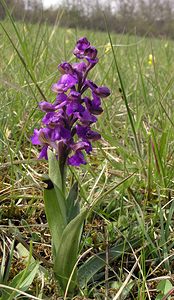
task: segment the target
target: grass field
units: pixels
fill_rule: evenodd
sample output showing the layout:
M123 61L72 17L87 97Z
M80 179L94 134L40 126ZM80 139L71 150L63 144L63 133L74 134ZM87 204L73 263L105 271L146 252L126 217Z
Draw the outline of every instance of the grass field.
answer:
M110 97L103 100L102 106L104 110L96 125L96 130L102 134L102 140L95 143L92 155L87 157L88 164L80 168L69 168L69 180L74 176L78 178L81 203L96 201L95 209L86 222L81 243L79 266L84 266L87 259L102 252L104 263L102 268L93 265L93 270L86 275L86 284L81 286L75 299L157 299L162 299L173 286L174 259L174 234L173 230L174 192L174 42L170 40L111 34L112 47L107 33L85 31L59 28L58 24L53 27L47 25L14 23L10 21L3 21L0 30L0 89L1 93L0 102L0 159L1 249L2 259L0 288L4 289L3 285L9 286L12 280L25 266L28 260L34 259L40 261L40 267L29 284L25 295L14 294L4 299L59 299L59 293L52 278L51 270L50 237L44 212L43 197L43 185L38 174L47 173L47 162L37 160L39 150L32 145L30 139L34 128L39 127L43 113L37 109L37 103L44 98L52 102L55 96L50 89L51 85L59 79L57 65L61 62L74 60L72 53L76 40L85 35L99 51L99 62L91 76L99 85L107 85L112 92ZM6 280L1 282L6 263ZM111 259L110 248L115 251ZM19 283L15 287L22 290ZM81 267L82 277L85 270Z

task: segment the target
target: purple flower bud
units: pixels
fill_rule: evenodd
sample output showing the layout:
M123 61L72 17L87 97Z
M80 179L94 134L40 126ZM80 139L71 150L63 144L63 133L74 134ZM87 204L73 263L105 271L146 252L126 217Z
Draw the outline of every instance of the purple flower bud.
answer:
M97 140L101 139L101 135L99 133L92 130L88 130L87 135L86 133L86 138L93 141L97 141Z
M84 52L84 54L87 58L88 57L92 59L95 59L97 55L97 49L95 47L91 46L87 48L86 48Z
M109 96L110 95L110 91L106 86L102 86L97 88L96 87L95 92L99 97L104 98Z
M55 111L55 105L52 104L48 102L44 101L43 101L39 103L39 107L42 111L46 112L50 112Z
M104 98L109 96L110 95L110 91L106 86L102 86L98 87L95 83L90 80L86 80L85 84L92 90L92 92L99 96L99 97Z

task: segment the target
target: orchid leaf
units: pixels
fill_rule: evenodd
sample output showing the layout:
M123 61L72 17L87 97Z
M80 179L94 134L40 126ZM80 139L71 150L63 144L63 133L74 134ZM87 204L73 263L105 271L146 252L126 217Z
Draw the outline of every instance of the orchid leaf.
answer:
M100 252L102 253L96 254L91 257L85 262L83 264L79 269L78 272L78 281L80 288L84 288L88 283L95 275L98 272L103 268L105 267L106 263L106 253L104 252ZM126 242L112 247L109 252L109 263L119 258L123 253L124 252L129 250L131 246L130 245L130 244L134 246L131 247L134 247L140 244L140 238L136 240L130 241L130 243L126 243Z
M57 198L58 204L59 204L62 216L63 219L64 217L64 223L66 223L66 206L65 199L64 195L62 191L62 179L59 165L55 155L49 148L48 150L49 169L49 177L54 186ZM55 200L56 202L56 197Z
M65 198L62 191L62 179L58 162L56 159L55 154L50 150L48 150L49 170L49 179L45 182L47 182L48 186L44 191L44 198L45 210L48 223L52 238L53 250L53 256L56 256L57 249L58 249L62 234L65 227L67 223L66 209L66 205Z
M49 169L49 177L55 186L56 185L59 189L61 192L62 190L62 179L60 170L58 160L56 158L55 154L49 149L48 150L47 154L48 152Z
M67 211L67 219L68 223L77 216L80 212L80 205L78 199L78 184L76 181L70 190L69 194L66 200L67 208L68 208Z
M62 210L63 203L64 199L63 196L57 186L52 186L51 188L47 189L44 190L44 197L45 211L48 223L52 238L53 250L53 255L56 255L57 249L58 249L62 234L65 227L67 223L66 218L66 216ZM61 203L62 205L59 204Z
M57 253L57 254L54 266L54 270L56 277L59 282L64 292L66 288L69 280L70 280L69 289L69 293L73 292L74 289L76 285L76 278L77 274L75 266L77 260L79 245L80 240L82 231L83 223L86 217L87 213L87 209L83 209L80 214L79 214L72 220L69 223L66 227L62 235L62 236ZM73 277L70 279L71 275Z

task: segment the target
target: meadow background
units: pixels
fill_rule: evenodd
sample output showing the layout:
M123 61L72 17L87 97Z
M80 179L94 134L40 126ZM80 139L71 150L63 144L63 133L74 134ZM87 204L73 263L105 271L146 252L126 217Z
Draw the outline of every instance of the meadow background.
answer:
M86 284L80 287L75 299L162 299L173 288L174 250L173 216L174 208L174 104L174 42L165 35L159 38L109 32L105 23L106 32L76 28L68 28L60 26L62 14L58 14L56 22L52 25L45 22L14 21L10 10L6 10L7 17L1 20L0 35L0 89L1 93L0 102L0 204L1 266L0 289L4 289L4 285L24 291L20 278L11 284L16 275L26 267L31 274L29 265L32 259L39 261L40 265L28 280L26 295L12 294L7 299L59 299L59 292L52 277L50 267L50 237L44 212L43 197L43 186L39 175L47 172L47 162L37 160L39 150L31 144L30 139L34 128L39 127L43 114L37 109L37 105L44 97L52 103L55 97L50 88L60 77L56 66L63 61L73 62L72 50L78 38L86 36L99 52L99 62L90 76L99 85L107 85L112 92L110 97L103 100L102 106L104 110L96 125L96 130L102 134L102 140L95 143L92 155L87 158L88 164L80 168L69 168L69 181L74 177L79 180L80 203L96 201L97 205L85 224L81 245L79 266L83 266L90 257L103 253L104 267L97 269L94 263L85 275L85 269L81 269L86 279ZM109 254L115 249L113 256Z

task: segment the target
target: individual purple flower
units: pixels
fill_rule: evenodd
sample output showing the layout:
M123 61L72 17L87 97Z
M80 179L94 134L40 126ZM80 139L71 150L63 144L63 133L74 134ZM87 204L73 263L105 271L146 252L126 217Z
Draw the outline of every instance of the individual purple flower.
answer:
M62 63L58 65L58 70L63 74L68 74L73 75L74 73L74 71L71 65L72 64L70 64L66 62Z
M63 110L59 110L58 112L50 112L46 113L46 114L43 118L42 120L43 124L49 126L50 128L54 128L55 125L60 124L64 125L64 119L65 121L64 114Z
M107 87L103 86L98 87L95 83L90 80L86 80L85 84L91 89L91 91L97 95L102 98L108 97L110 95L110 91Z
M84 156L82 152L83 151L76 151L74 155L68 158L68 164L74 166L80 166L82 164L86 164L86 162L84 158Z
M86 109L82 112L76 112L75 115L82 124L90 125L91 124L96 122L97 120L97 118L93 115Z
M80 59L80 58L84 58L84 51L90 46L90 42L88 41L86 37L81 37L83 38L80 38L77 42L75 47L73 53L76 57Z
M85 37L78 40L73 52L76 57L80 59L85 59L91 64L91 68L98 62L97 53L97 49L95 47L91 46L89 41L88 41Z
M78 100L76 100L69 102L66 106L66 112L68 116L70 116L74 114L75 112L80 116L85 110L84 106L81 105Z
M79 138L81 138L85 140L90 140L95 141L101 138L101 135L99 133L92 130L91 130L89 126L84 126L77 124L76 127L76 132Z
M66 91L74 86L78 83L77 79L73 76L69 74L64 74L57 83L53 84L52 88L52 92L53 91L57 93L66 92Z
M42 128L38 130L36 129L34 129L33 137L32 135L31 140L34 145L38 145L42 146L41 153L40 151L39 159L43 158L48 159L47 155L47 151L48 147L49 146L51 142L51 138L52 132L47 128Z
M89 99L91 98L86 97L85 96L84 101L88 110L91 114L98 115L102 113L103 111L102 107L101 106L101 101L99 97L94 94L93 100Z
M97 54L97 49L95 47L89 46L91 47L86 48L84 52L84 58L90 63L95 65L98 61Z
M99 133L91 129L92 124L97 122L97 115L100 115L103 111L101 104L101 99L110 96L110 90L104 86L99 86L95 83L87 78L88 74L98 61L97 54L97 49L91 45L89 41L85 37L78 40L73 52L76 57L82 61L74 63L64 62L58 65L58 69L62 75L57 83L53 84L52 89L56 94L56 98L54 103L43 101L39 103L39 109L46 113L42 119L43 128L39 129L35 129L31 140L34 145L38 145L42 148L39 157L47 159L47 151L48 147L53 148L56 154L57 159L59 159L61 166L67 162L70 165L75 166L79 166L82 164L86 164L84 153L90 154L92 150L92 146L91 142L99 140L101 136ZM87 90L91 92L86 95L85 94Z
M71 145L71 149L76 152L77 151L85 149L83 150L87 151L85 152L89 154L92 150L92 146L90 142L86 140L87 141L80 141Z

